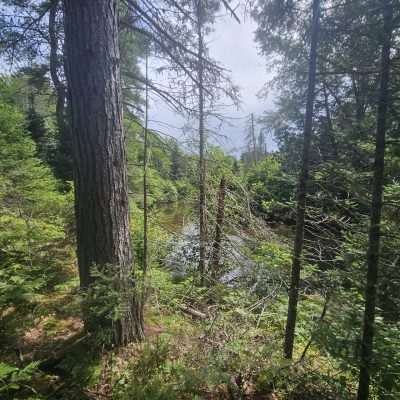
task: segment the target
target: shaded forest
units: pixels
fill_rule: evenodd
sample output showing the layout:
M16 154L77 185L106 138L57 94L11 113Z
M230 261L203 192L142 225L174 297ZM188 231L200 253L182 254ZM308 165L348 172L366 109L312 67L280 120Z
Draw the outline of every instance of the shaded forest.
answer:
M399 76L400 2L396 0L183 0L0 0L0 399L147 399L392 400L400 399L400 153ZM259 115L249 108L242 134L244 146L231 152L223 142L244 105L228 66L211 56L211 37L223 17L238 25L251 18L256 27L252 38L265 64L266 78L260 77L259 97L265 102L273 96L273 106ZM153 128L160 102L185 123L178 130L167 121L157 121L161 129ZM233 110L231 119L223 111L228 107Z

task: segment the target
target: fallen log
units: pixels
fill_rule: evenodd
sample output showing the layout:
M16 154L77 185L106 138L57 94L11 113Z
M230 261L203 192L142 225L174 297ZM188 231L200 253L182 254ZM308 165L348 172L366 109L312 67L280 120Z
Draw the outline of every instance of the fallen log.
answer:
M76 346L87 340L90 336L90 334L84 331L83 331L68 339L63 343L61 347L51 352L49 356L45 359L39 362L38 367L40 369L43 371L49 371L62 361L66 354L68 353Z
M190 315L195 318L202 319L207 319L207 315L204 313L194 309L185 305L180 305L179 308L184 312Z

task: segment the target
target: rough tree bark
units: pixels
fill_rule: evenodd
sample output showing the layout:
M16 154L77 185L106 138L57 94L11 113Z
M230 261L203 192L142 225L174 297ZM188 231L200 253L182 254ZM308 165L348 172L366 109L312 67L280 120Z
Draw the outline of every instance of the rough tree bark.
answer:
M199 128L199 235L200 239L199 246L199 264L200 284L204 286L204 282L206 270L206 246L207 238L206 215L206 176L205 153L205 138L204 115L204 90L203 86L204 74L203 58L204 54L203 27L204 12L203 5L201 0L197 0L196 10L197 16L198 53L198 73L198 86Z
M286 325L284 345L284 354L287 359L292 359L297 313L297 308L301 266L301 261L304 242L304 232L307 186L309 179L309 162L312 130L316 80L317 54L319 30L320 30L320 0L313 0L313 15L311 35L311 45L309 61L308 86L306 110L303 138L303 143L302 164L299 178L297 196L297 208L296 227L290 285L288 311Z
M115 341L120 345L143 337L143 328L137 299L133 294L134 279L129 220L129 211L125 141L122 123L122 107L119 60L118 25L117 0L64 0L65 22L65 40L67 56L67 76L71 94L73 137L75 204L77 236L77 250L81 287L86 290L93 281L91 270L94 265L104 268L115 277L116 285L121 299L119 320L114 323Z
M221 179L219 188L217 209L215 237L213 244L213 247L211 261L211 271L213 279L217 279L218 275L219 267L220 263L222 242L223 231L225 208L226 182L224 175Z
M381 57L381 68L380 85L377 116L376 141L373 185L368 247L367 260L368 269L367 274L366 295L364 319L358 392L357 400L367 400L369 396L370 370L373 352L374 326L379 264L381 230L380 232L384 178L386 122L389 96L390 64L390 55L392 35L392 21L393 7L390 0L385 0L383 10L383 37Z

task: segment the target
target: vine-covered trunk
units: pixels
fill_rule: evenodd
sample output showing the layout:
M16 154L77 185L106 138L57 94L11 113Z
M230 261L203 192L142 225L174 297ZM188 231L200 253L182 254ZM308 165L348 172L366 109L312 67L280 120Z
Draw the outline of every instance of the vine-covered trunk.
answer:
M384 27L381 60L381 71L379 97L377 115L377 121L375 155L373 186L369 234L369 240L367 258L368 269L367 274L366 295L360 367L358 394L357 400L367 400L369 396L370 370L373 352L374 327L378 277L380 244L381 230L380 232L384 178L386 122L389 94L390 64L390 56L392 32L392 6L390 0L386 0L384 4L383 13Z
M313 119L316 79L317 57L318 40L320 24L320 0L313 0L313 16L311 36L311 45L309 61L308 86L306 110L303 140L302 164L299 178L297 196L297 208L296 227L291 275L291 280L289 292L289 301L284 344L284 353L286 358L291 359L293 354L297 309L299 286L300 281L301 261L304 242L304 232L307 186L309 179L309 162Z
M129 211L125 141L122 123L122 107L119 58L117 0L65 0L65 40L67 56L67 76L70 90L73 134L75 202L77 237L77 250L81 287L86 290L93 282L92 268L97 265L115 278L115 288L119 293L119 317L117 321L113 321L116 343L123 344L143 336L143 329L137 299L134 295L133 261L132 256L129 220Z

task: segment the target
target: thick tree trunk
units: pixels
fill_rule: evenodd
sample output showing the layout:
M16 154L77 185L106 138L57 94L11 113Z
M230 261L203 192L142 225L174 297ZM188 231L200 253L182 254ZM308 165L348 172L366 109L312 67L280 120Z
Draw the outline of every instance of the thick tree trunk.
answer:
M218 196L217 213L216 219L215 238L213 244L213 250L211 260L211 269L213 280L217 279L218 275L219 267L220 263L222 242L223 231L225 207L226 183L224 175L221 179L220 184Z
M315 97L317 57L318 40L320 24L320 0L313 0L313 16L311 36L311 45L309 63L308 89L304 130L303 144L302 163L298 184L297 201L297 209L296 228L290 286L288 311L285 334L284 349L285 358L291 359L293 354L293 350L297 312L297 308L301 266L301 262L304 240L305 211L306 205L307 186L309 179L309 161L312 131L314 103Z
M393 11L391 1L386 0L384 4L384 17L383 38L381 60L381 66L380 89L378 105L375 156L373 187L369 234L369 241L367 258L368 270L367 275L366 296L362 342L360 371L358 393L357 400L367 400L369 396L370 370L373 352L374 326L379 264L380 240L381 233L380 231L384 178L386 122L389 95L388 91L390 75L390 55L392 32L392 15Z
M105 269L114 276L120 297L119 311L121 315L115 325L116 343L123 344L143 337L143 328L138 305L134 293L133 265L130 234L125 141L122 123L122 105L120 79L118 29L117 0L65 0L65 27L67 59L67 74L71 95L73 138L76 223L77 227L77 249L81 287L86 290L92 282L91 268L96 265Z
M203 16L204 12L201 0L197 0L197 11L198 57L198 70L199 120L199 236L200 240L199 247L199 264L200 284L204 286L204 282L206 270L206 246L207 238L206 215L206 176L205 153L205 138L204 115L204 99L203 76L204 72L203 61L204 50L203 33Z

